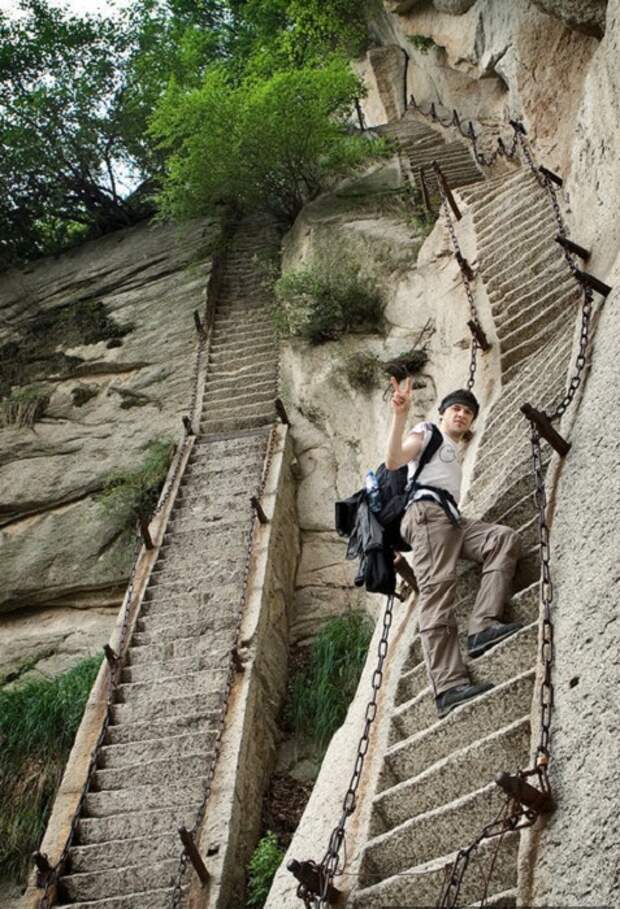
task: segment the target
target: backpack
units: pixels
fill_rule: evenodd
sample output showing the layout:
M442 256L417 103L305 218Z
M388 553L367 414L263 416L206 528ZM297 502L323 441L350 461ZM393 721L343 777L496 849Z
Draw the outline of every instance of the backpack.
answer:
M383 463L377 468L376 475L379 485L382 507L379 513L372 512L368 505L368 498L365 486L348 499L335 502L336 528L339 535L349 537L346 559L360 558L360 565L355 581L356 586L366 585L367 591L393 595L396 584L396 576L393 564L394 552L411 551L411 546L400 536L400 523L412 489L421 471L442 445L443 438L438 428L431 423L431 438L422 453L412 480L408 484L406 464L397 470L388 470Z
M396 470L388 470L382 462L376 472L382 503L382 508L378 515L379 522L384 528L386 545L398 552L404 552L411 551L411 547L402 537L400 533L400 525L411 492L421 472L434 456L443 443L443 437L439 429L431 423L431 436L421 455L410 483L407 482L407 464Z

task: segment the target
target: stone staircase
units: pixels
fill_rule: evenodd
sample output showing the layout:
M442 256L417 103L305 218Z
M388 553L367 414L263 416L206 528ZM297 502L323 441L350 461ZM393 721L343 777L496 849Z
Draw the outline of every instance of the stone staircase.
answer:
M519 530L525 547L517 571L517 593L508 605L504 620L523 622L522 630L468 665L473 681L493 681L494 688L438 721L418 637L414 640L400 679L390 721L389 741L371 811L369 838L362 855L357 886L346 905L360 909L434 906L458 849L468 845L499 812L504 798L492 779L501 770L512 772L529 764L531 706L537 657L538 619L538 572L537 532L528 424L518 409L526 401L543 410L560 400L567 381L577 306L581 296L554 239L556 232L550 202L529 171L523 170L458 190L462 200L471 208L478 249L478 275L488 293L498 339L502 390L487 414L465 511L486 521L503 523ZM518 833L504 837L488 884L488 905L507 909L516 905ZM460 895L461 905L476 905L482 899L497 840L484 841L470 861ZM458 577L456 611L462 650L466 654L466 628L480 572L472 565ZM452 185L456 186L457 165L452 175L444 168ZM550 449L544 444L545 463L549 463Z
M450 186L454 188L476 183L483 179L483 175L474 160L467 145L461 141L446 142L439 132L416 118L413 111L409 111L399 120L372 129L380 135L397 142L400 154L416 185L420 187L420 170L425 169L424 179L431 195L438 193L437 181L431 163L436 160L440 166Z
M111 721L70 850L68 867L60 882L60 904L90 909L158 909L171 906L172 889L182 849L176 829L182 825L191 830L201 803L224 700L231 651L235 641L252 520L249 497L259 488L276 395L277 349L269 313L270 297L252 255L276 251L280 242L271 223L249 221L241 223L227 251L210 341L203 408L200 428L141 607L115 698ZM183 893L187 892L189 875L185 876Z

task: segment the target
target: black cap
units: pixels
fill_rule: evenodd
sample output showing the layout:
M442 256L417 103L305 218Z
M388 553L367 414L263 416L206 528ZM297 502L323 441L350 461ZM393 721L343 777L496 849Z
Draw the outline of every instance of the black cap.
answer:
M472 392L466 389L458 389L444 397L439 406L439 413L443 414L446 409L452 405L457 403L467 407L472 410L474 414L474 418L478 415L479 409L479 404L476 398Z

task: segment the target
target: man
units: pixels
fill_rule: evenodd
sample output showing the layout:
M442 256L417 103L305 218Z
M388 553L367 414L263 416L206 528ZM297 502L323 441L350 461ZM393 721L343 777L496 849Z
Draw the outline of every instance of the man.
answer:
M475 658L522 627L519 623L504 624L500 619L510 591L520 545L519 537L512 529L461 517L458 510L461 482L462 443L479 411L478 401L469 390L460 389L444 397L439 407L442 444L418 476L401 523L401 535L412 546L412 563L419 587L419 629L425 661L435 696L438 714L441 718L459 705L493 687L492 683L472 684L460 651L453 607L457 559L462 558L482 564L481 584L471 615L468 632L468 656ZM412 379L406 379L404 390L393 377L392 420L385 460L386 468L394 470L407 463L409 478L414 476L417 460L431 437L432 424L419 423L403 437L412 391Z

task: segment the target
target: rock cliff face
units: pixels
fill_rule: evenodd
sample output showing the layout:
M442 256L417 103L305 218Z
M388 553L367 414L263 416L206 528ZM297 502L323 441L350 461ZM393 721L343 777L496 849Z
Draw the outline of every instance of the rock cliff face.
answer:
M538 159L565 179L559 200L574 240L592 251L586 269L613 286L620 274L620 246L612 187L618 184L618 39L619 3L478 3L385 2L373 23L378 46L356 65L371 88L363 106L368 124L377 125L404 113L404 97L412 92L420 105L443 101L442 117L456 106L464 119L472 118L488 150L511 116L525 123ZM619 717L608 696L618 681L612 654L619 644L612 602L617 577L612 554L618 542L615 514L620 436L608 419L618 381L618 348L613 291L605 303L596 296L595 334L586 388L562 421L561 432L572 441L571 451L563 463L547 449L547 489L551 504L556 655L551 780L558 802L555 812L520 838L517 878L496 868L507 889L502 905L616 904L618 897L618 844L612 805L618 787L612 776ZM579 321L575 289L539 244L524 261L517 258L524 242L546 227L543 202L538 213L523 171L505 183L501 166L478 188L461 192L467 213L458 233L479 276L477 298L486 325L495 324L490 364L475 385L488 410L466 462L466 512L517 525L532 513L525 424L516 413L511 430L510 413L531 392L542 407L556 400L572 375ZM353 906L420 905L410 895L425 892L425 906L438 896L442 863L436 860L413 870L412 854L431 857L469 843L485 811L462 842L450 839L455 824L463 831L477 809L473 793L444 811L444 786L461 786L457 765L447 774L448 756L412 784L397 760L413 761L413 739L427 740L422 702L402 704L416 671L406 662L415 612L395 617L390 668L354 817L347 836L348 874L338 880L341 889L363 887ZM436 325L415 418L433 416L432 406L445 387L461 381L467 357L457 325L462 296L443 226L437 226L406 273L383 272L389 308L386 346L412 335L427 315ZM323 501L316 477L331 471L338 492L379 460L388 417L380 394L364 399L328 380L327 351L310 354L314 366L307 372L301 368L302 354L293 350L286 355L291 374L299 373L295 397L315 420L305 444L315 448L302 472L302 488L316 488L306 501ZM334 740L288 857L321 859L341 809L364 720L371 665L344 727ZM368 229L339 211L319 218L317 204L304 212L288 241L285 268L304 256L321 231L332 231L332 244ZM266 906L296 906L290 873L279 871ZM538 688L521 702L531 711L530 760L538 740ZM360 450L346 452L354 408L362 428ZM536 584L512 607L532 621ZM535 523L523 529L532 558L536 555ZM495 682L508 667L510 653L489 669ZM531 625L522 639L531 660L536 659ZM480 872L473 867L471 900L480 899ZM512 303L524 295L523 285L532 292L528 304L511 311ZM534 558L519 584L535 581L537 568ZM305 534L304 549L311 552L312 534L325 533L327 525ZM408 869L412 880L420 872L421 890L396 873ZM415 822L407 841L404 819L425 811ZM433 781L436 800L417 804ZM527 740L520 739L521 758L527 764ZM517 863L516 842L506 846ZM442 325L446 302L452 319ZM383 238L382 221L372 229ZM412 785L409 815L404 807ZM342 589L337 609L347 603ZM424 891L423 874L433 886Z
M5 274L0 281L0 331L2 396L23 386L44 388L50 400L43 414L30 428L10 425L0 429L2 492L0 507L0 557L3 581L0 596L0 679L10 680L30 671L53 675L106 642L124 591L133 548L126 532L105 514L94 499L111 473L138 467L150 442L165 438L176 439L189 398L195 341L193 311L202 307L219 225L205 221L186 228L140 226L85 245L61 257Z

